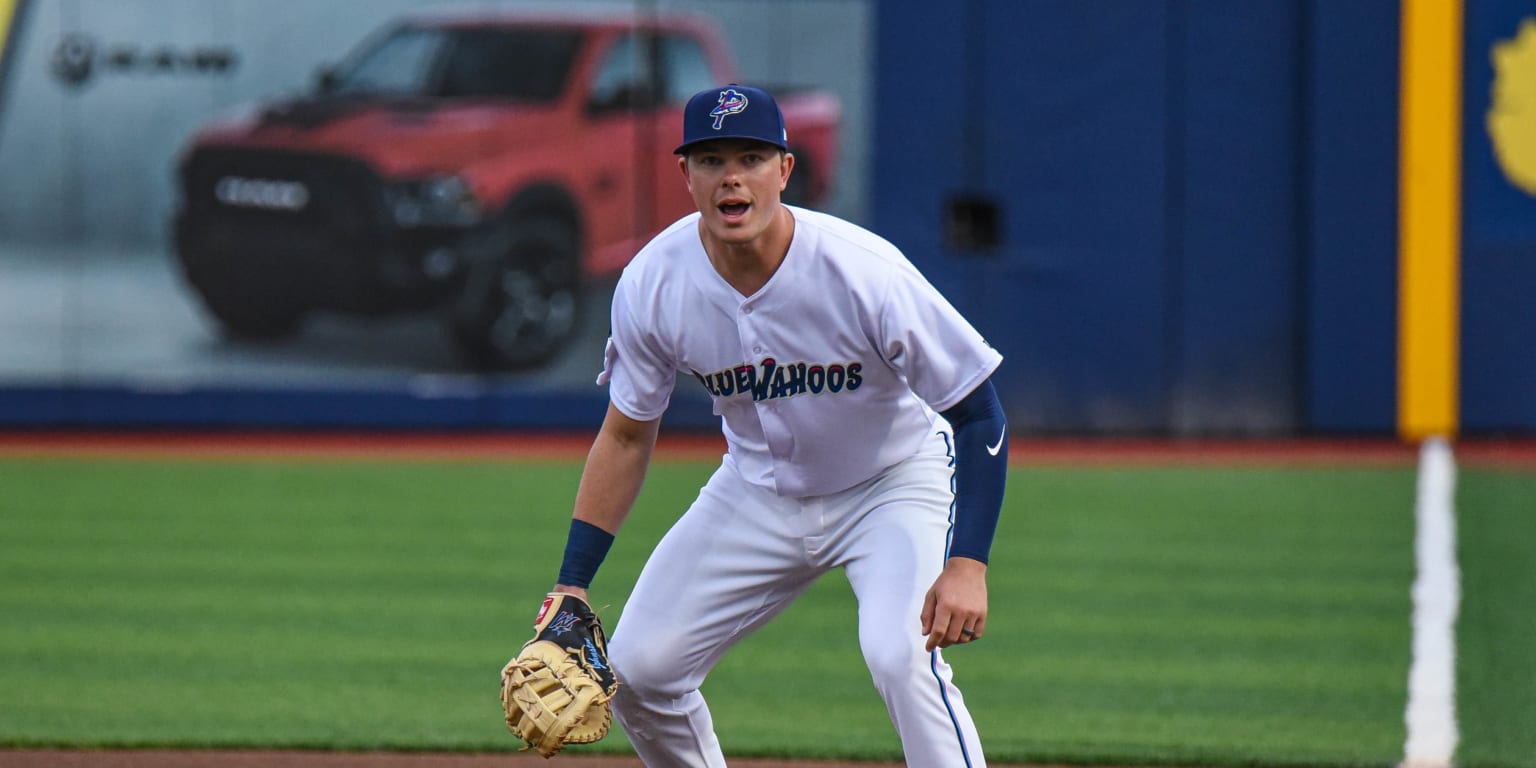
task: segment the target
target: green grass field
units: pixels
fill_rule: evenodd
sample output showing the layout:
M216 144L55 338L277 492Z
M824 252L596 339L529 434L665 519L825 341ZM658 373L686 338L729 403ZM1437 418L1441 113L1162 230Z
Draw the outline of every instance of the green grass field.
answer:
M1462 605L1458 636L1458 717L1463 738L1456 760L1462 768L1529 768L1536 765L1536 475L1501 472L1461 472L1458 497L1459 561L1462 574Z
M497 751L515 749L496 701L499 668L529 635L533 612L556 572L579 468L576 463L251 462L0 459L0 744L15 746L188 746ZM948 652L992 761L1237 766L1393 766L1402 756L1413 568L1412 469L1033 468L1014 470L990 579L992 613L985 641ZM897 759L899 747L856 648L853 603L843 578L833 574L775 623L729 655L706 684L721 739L732 754ZM1531 766L1536 703L1534 475L1463 471L1460 494L1465 604L1459 631L1463 768ZM661 462L593 588L610 628L647 553L713 468L703 463ZM807 722L797 700L831 715ZM596 749L627 750L619 734Z

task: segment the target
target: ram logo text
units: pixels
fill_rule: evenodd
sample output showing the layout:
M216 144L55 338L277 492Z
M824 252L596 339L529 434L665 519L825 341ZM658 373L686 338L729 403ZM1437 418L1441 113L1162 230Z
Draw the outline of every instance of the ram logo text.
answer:
M271 210L296 211L304 209L310 199L307 187L299 182L226 176L217 181L214 190L215 199L226 205Z
M81 33L67 33L58 40L51 55L51 69L54 75L68 87L82 87L102 68L108 73L181 74L228 76L236 68L239 57L235 51L227 47L203 46L188 49L167 45L143 46L130 43L101 46L89 35Z

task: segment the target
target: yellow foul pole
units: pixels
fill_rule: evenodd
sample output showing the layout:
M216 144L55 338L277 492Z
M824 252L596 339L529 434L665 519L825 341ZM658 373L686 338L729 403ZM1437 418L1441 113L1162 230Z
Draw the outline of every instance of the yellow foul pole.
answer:
M1398 432L1404 439L1416 441L1436 435L1453 436L1458 429L1459 319L1459 272L1461 220L1461 99L1463 68L1463 5L1461 0L1402 0L1402 37L1400 99L1398 399Z

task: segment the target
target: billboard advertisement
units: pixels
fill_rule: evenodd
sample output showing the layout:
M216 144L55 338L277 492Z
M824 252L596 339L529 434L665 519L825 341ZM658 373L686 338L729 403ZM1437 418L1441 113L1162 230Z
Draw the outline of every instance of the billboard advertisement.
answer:
M673 156L682 105L693 92L731 81L767 86L781 98L798 164L788 198L858 221L865 215L866 110L872 8L863 0L803 2L429 2L401 0L274 3L255 0L47 0L31 4L10 37L7 106L0 123L0 393L0 419L16 423L91 423L109 412L163 422L163 396L205 404L189 422L442 421L444 407L463 423L562 422L556 411L575 403L578 423L600 418L603 393L593 382L601 365L612 280L648 237L692 209ZM297 418L287 394L370 393L388 413L339 415L310 398Z

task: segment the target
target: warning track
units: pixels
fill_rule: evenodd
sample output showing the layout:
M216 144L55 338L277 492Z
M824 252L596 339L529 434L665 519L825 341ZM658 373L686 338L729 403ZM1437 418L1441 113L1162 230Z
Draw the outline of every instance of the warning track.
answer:
M590 432L509 433L329 432L17 432L0 432L0 457L66 457L195 460L390 460L413 461L578 460L585 456L593 438ZM1391 439L1216 439L1016 438L1011 441L1010 458L1015 465L1135 465L1374 466L1413 467L1417 456L1417 446ZM1453 446L1459 464L1472 467L1497 467L1536 472L1536 438L1463 440ZM658 460L715 460L725 452L725 443L717 433L664 433L658 441Z

